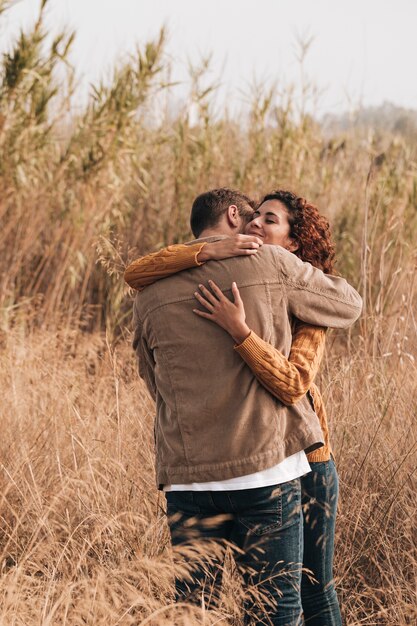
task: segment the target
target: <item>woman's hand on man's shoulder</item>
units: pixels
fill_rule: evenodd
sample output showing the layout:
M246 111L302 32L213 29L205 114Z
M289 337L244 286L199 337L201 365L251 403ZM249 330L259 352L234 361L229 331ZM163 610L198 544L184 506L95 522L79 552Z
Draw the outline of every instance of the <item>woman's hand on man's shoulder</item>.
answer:
M253 235L239 234L213 242L206 243L198 255L197 259L200 263L210 260L220 260L237 256L246 256L256 254L262 245L263 243L262 239Z

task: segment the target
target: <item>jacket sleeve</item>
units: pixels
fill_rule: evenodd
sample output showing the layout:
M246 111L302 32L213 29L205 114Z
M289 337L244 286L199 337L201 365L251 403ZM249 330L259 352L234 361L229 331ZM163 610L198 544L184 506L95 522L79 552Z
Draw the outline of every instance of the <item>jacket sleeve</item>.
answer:
M302 262L294 254L274 245L278 273L283 277L289 312L298 319L312 325L333 328L347 328L357 320L362 310L362 299L356 290L342 277L325 274L319 269L314 267L309 263Z
M144 380L147 387L154 401L156 400L156 395L157 391L154 372L155 367L155 363L152 350L150 350L143 332L143 325L137 313L135 302L133 310L134 340L132 344L137 356L138 362L138 369L140 377Z
M124 275L124 279L127 284L134 289L140 291L146 287L161 279L186 269L198 266L202 264L197 259L198 254L206 244L205 242L190 245L180 244L172 245L157 252L152 253L139 258L132 262L126 269Z
M294 332L290 354L288 359L279 351L270 344L264 341L252 331L242 344L235 346L236 350L252 370L259 381L268 391L286 405L293 405L302 398L310 388L316 375L324 353L325 339L325 329L321 327L315 327L302 323L298 323Z

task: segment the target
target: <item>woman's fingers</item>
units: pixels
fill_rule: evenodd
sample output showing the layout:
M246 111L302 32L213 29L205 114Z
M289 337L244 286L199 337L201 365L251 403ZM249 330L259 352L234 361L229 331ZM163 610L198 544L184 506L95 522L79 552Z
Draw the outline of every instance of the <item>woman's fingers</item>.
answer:
M236 242L235 255L249 255L256 254L263 243L261 239L254 236L240 235Z
M195 292L195 295L200 302L210 311L213 311L218 304L223 301L228 300L222 291L215 282L209 279L208 282L210 286L211 292L203 285L200 284L199 287L206 297L206 299L201 296L199 292ZM242 302L239 290L237 286L236 282L233 282L231 288L235 303L238 304Z
M194 291L194 295L201 305L205 307L208 311L212 312L214 310L214 306L208 301L204 298L202 297L200 293L196 291L195 293Z
M210 320L212 319L212 315L208 313L201 311L197 309L193 309L193 313L197 314L199 316Z
M237 242L237 246L240 248L249 249L254 249L258 250L259 249L261 244L255 241L245 241L241 242Z
M218 299L214 296L212 292L207 289L204 285L200 284L199 287L201 291L204 295L207 300L214 306L218 303Z
M236 252L236 256L243 256L243 255L247 256L252 254L256 254L258 252L258 248L237 248Z
M210 280L208 280L211 289L216 296L219 301L227 299L223 292L221 290L214 281ZM235 281L232 284L232 288L231 288L235 303L240 303L241 299L240 292Z
M208 281L211 289L219 301L220 300L225 299L225 297L223 293L214 281L210 280Z
M262 246L263 240L259 237L255 235L247 235L241 234L236 236L236 240L238 247L253 248L257 249Z
M242 300L241 299L240 292L235 281L232 284L232 292L234 299L235 304L240 304Z
M199 259L203 262L209 260L219 260L236 256L256 254L256 253L263 244L263 242L261 238L255 235L238 234L234 236L225 238L215 242L207 243L199 253Z

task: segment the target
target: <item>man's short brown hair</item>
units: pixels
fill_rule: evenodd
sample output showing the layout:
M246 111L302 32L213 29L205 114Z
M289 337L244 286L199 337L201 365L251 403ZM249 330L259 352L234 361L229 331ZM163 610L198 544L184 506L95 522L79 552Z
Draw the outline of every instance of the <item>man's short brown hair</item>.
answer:
M199 195L193 202L190 219L190 223L191 229L195 237L199 237L202 232L208 228L213 227L217 225L221 217L227 210L229 206L236 205L241 217L249 219L256 205L254 201L239 191L227 188L220 188L211 190Z

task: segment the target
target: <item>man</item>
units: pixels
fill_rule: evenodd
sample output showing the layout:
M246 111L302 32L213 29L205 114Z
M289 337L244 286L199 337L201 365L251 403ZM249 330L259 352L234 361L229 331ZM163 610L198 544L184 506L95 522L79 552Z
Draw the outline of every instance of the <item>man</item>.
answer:
M247 603L247 620L283 626L300 624L301 610L298 586L301 574L301 501L299 477L309 470L304 451L322 445L322 435L319 423L307 398L287 408L264 389L233 349L233 341L218 326L206 324L191 312L195 306L194 291L210 277L225 291L236 280L244 301L248 323L255 332L288 355L291 343L290 317L294 315L311 324L342 328L354 322L361 310L360 297L342 278L325 275L282 248L264 245L255 256L232 258L184 271L148 287L136 298L134 308L135 333L134 346L138 354L140 371L156 401L155 441L157 483L166 491L171 535L174 547L198 539L202 545L203 554L190 580L177 579L177 598L199 601L202 589L208 602L212 589L217 596L220 571L219 563L208 554L214 542L228 542L239 550L238 558L245 580L271 601L263 611L254 601ZM242 231L252 209L250 200L241 193L226 188L201 194L194 202L191 215L193 233L204 240L229 236Z

